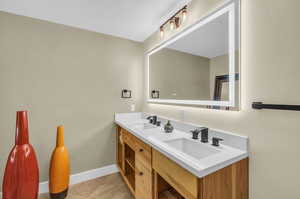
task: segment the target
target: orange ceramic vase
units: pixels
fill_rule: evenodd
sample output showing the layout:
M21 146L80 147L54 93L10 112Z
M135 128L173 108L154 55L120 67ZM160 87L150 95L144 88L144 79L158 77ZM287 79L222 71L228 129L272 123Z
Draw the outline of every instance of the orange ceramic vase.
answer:
M52 154L50 166L49 179L49 189L50 197L53 199L64 199L67 195L69 183L69 178L70 166L68 150L67 149L64 145L64 130L63 126L59 126L57 129L57 133L56 146Z

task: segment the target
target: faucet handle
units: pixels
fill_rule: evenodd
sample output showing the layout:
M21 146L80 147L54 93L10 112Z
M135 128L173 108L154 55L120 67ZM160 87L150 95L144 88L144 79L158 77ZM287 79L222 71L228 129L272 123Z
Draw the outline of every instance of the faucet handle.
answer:
M215 146L219 146L219 142L224 140L221 138L213 137L212 140L212 145Z
M199 136L200 130L198 129L193 130L189 131L192 132L192 139L198 139L198 134Z

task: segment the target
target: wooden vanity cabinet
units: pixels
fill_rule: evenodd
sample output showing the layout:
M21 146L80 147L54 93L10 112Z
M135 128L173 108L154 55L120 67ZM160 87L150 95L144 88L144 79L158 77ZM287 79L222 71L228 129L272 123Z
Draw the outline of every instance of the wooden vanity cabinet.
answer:
M249 199L248 192L248 163L248 158L242 160L217 171L202 178L197 177L158 151L154 149L127 131L118 126L117 129L117 163L121 174L125 182L136 199L222 199Z
M151 161L152 153L152 148L124 129L117 127L117 164L120 170L120 172L125 182L136 199L152 199L152 165L151 167L152 159Z

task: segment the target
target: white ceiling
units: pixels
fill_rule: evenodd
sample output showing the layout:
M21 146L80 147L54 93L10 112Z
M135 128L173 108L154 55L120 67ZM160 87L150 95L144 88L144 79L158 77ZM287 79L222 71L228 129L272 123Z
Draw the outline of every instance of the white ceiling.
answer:
M192 0L0 0L0 10L16 14L49 21L102 33L116 36L138 41L143 41L159 28L160 25L169 17Z
M191 33L186 36L181 38L168 46L167 48L199 56L211 58L222 55L228 54L228 13L222 15L214 20L203 26Z

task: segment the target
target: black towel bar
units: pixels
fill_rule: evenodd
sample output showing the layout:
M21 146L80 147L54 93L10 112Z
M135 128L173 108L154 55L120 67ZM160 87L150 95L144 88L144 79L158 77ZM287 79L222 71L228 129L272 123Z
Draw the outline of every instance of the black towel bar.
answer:
M289 105L273 104L265 104L261 102L253 102L252 107L254 109L272 109L283 110L287 110L300 111L300 105Z

